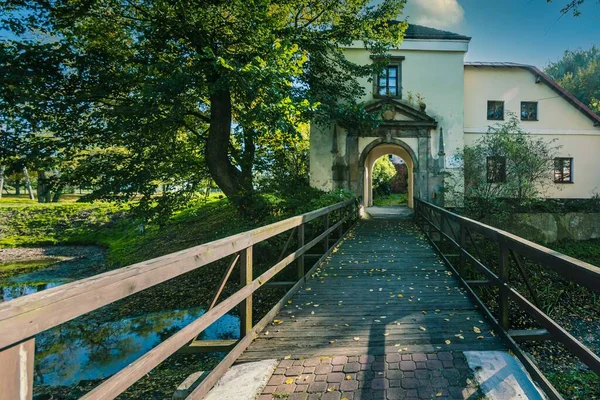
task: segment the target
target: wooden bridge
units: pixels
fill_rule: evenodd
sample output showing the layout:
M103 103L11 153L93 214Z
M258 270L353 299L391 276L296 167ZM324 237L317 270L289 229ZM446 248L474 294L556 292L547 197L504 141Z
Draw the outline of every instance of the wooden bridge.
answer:
M528 283L523 257L560 274L561 278L595 290L600 289L600 269L415 198L415 219L390 218L358 221L358 208L354 200L346 201L264 227L0 304L0 399L32 399L35 335L93 310L226 257L233 257L212 303L206 313L84 396L88 399L113 399L179 349L229 350L221 362L188 397L201 400L232 364L275 357L281 361L259 399L289 394L290 398L353 399L434 398L466 398L477 392L462 352L468 350L512 350L549 398L562 399L531 359L518 347L517 341L550 339L560 342L593 371L600 374L600 359L535 305L535 288L528 285L527 297L512 288L508 270L516 269ZM241 338L232 343L196 341L198 334L236 306L240 308ZM257 277L253 272L253 245L281 234L288 235L279 261ZM266 284L290 287L281 300L255 324L252 312L252 293ZM539 329L510 331L509 300L539 323ZM477 246L482 237L498 245L497 265L484 265ZM241 289L219 303L220 294L239 260ZM497 306L492 313L476 293L476 287L495 288ZM276 276L295 265L297 281L273 282ZM485 279L466 279L468 268L482 275ZM311 268L305 271L305 260L318 258ZM314 227L312 235L305 234L307 225ZM298 245L288 251L291 243Z

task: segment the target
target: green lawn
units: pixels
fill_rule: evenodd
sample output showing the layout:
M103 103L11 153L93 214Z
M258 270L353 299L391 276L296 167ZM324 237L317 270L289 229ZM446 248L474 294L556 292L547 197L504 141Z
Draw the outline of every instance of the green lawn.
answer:
M396 194L392 193L392 194L384 196L375 196L373 202L374 206L388 206L407 205L407 193L400 194Z

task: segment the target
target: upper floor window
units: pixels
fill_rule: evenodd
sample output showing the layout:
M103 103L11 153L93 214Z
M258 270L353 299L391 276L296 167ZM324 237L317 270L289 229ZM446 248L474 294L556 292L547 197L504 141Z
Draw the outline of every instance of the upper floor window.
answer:
M381 97L385 96L401 98L402 96L402 63L405 58L404 56L392 55L384 56L372 55L369 57L381 66L386 65L377 74L374 78L373 83L373 97Z
M526 121L537 121L538 119L538 103L536 102L521 102L521 120Z
M504 102L502 101L488 101L487 106L487 119L490 120L504 120Z
M573 158L554 158L554 183L573 183L572 174Z
M501 156L492 156L487 158L487 183L502 183L506 181L506 158Z
M388 65L378 74L377 83L377 94L384 96L399 96L400 91L399 87L400 67L399 65Z

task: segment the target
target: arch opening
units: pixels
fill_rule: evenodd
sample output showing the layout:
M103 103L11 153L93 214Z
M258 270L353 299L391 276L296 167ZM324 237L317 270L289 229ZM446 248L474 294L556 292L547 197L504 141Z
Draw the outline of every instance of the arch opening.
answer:
M375 163L379 158L390 155L395 156L403 160L408 171L407 188L407 204L409 208L413 208L414 184L414 170L415 164L412 156L406 148L397 144L383 143L376 146L369 150L364 158L363 165L364 170L363 179L363 204L366 208L374 205L373 169Z

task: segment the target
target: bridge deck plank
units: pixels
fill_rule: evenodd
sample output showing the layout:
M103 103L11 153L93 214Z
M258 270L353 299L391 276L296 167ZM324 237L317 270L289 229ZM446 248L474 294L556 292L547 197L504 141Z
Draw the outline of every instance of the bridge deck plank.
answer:
M237 362L274 358L300 358L345 355L378 355L396 353L479 350L496 350L506 348L494 335L490 326L415 226L408 219L361 221L356 228L321 266L265 330L264 329Z

